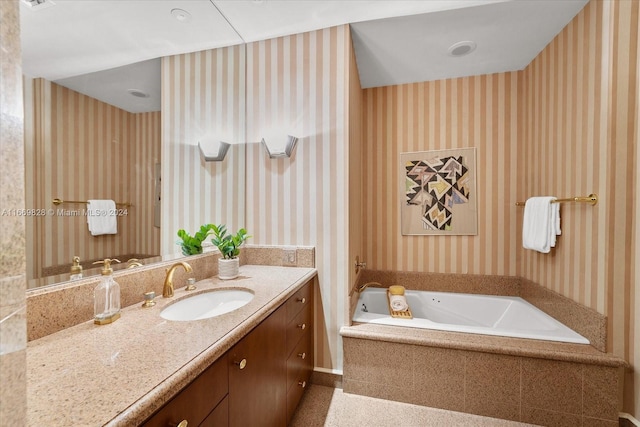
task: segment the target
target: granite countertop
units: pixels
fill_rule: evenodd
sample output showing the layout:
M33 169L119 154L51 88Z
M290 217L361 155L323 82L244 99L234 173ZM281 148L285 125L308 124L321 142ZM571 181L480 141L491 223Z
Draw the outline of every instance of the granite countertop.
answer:
M317 273L314 268L303 268L242 265L238 279L223 281L215 277L196 282L197 290L189 292L177 287L173 298L167 299L158 296L154 307L142 308L140 303L123 309L121 318L112 324L99 326L90 321L30 342L27 348L27 414L29 426L102 426L126 426L137 425L145 420L236 343ZM254 292L255 296L248 304L232 312L208 319L183 322L163 320L159 312L169 304L187 296L207 290L241 288Z

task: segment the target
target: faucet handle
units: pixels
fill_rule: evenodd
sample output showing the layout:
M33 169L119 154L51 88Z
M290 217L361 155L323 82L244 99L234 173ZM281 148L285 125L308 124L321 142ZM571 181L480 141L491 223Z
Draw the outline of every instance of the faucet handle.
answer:
M156 295L154 291L151 291L144 293L144 301L142 305L143 308L153 307L156 303L154 299Z

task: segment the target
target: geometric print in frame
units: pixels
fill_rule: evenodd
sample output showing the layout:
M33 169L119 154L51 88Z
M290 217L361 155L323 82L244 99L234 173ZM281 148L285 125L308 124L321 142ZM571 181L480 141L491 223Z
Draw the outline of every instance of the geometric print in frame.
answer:
M411 153L400 153L403 184L401 208L402 235L477 235L477 222L475 170L475 148L464 149L442 150Z

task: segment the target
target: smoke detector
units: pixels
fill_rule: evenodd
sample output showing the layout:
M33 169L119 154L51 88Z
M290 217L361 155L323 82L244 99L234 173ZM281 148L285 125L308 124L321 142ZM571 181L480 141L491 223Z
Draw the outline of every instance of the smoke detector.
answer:
M45 9L56 5L55 4L52 0L22 0L22 3L28 7L30 9L34 11L39 10Z
M459 57L467 55L471 53L475 50L477 46L475 42L471 41L460 41L450 46L448 50L449 55L455 57Z

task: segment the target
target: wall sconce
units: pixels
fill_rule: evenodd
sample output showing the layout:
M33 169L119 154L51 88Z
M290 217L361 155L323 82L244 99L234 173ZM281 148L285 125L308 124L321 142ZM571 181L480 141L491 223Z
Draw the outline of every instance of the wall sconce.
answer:
M297 144L298 138L287 134L287 141L285 147L279 146L273 147L273 151L269 149L268 143L262 137L261 143L265 148L270 158L275 158L286 157L290 158ZM272 140L272 145L275 145Z
M198 142L198 146L200 151L201 158L206 162L217 161L223 161L230 146L230 144L220 141L218 144L217 151L213 150L213 153L205 153L205 152L200 142Z

